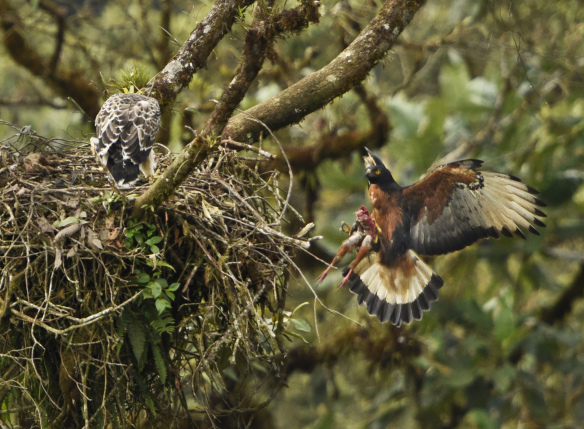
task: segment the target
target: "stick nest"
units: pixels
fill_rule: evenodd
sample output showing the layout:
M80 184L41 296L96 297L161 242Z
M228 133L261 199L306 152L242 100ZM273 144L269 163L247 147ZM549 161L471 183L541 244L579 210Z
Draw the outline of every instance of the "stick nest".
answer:
M283 382L279 378L289 313L284 312L287 280L294 250L309 247L307 241L282 234L283 211L290 210L279 189L276 174L261 175L234 153L220 148L190 178L164 206L151 210L150 218L137 222L128 218L134 200L148 185L128 190L115 189L86 146L63 140L46 140L25 127L4 143L0 153L0 284L1 360L0 403L6 400L22 413L19 418L42 422L42 427L99 427L140 422L146 415L190 421L228 414L246 415L238 410L263 406Z

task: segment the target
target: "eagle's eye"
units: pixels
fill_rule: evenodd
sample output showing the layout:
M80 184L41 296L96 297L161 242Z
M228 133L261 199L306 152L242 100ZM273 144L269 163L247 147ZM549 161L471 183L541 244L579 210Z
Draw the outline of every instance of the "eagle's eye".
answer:
M378 175L382 172L378 169L376 169L375 172L376 175Z

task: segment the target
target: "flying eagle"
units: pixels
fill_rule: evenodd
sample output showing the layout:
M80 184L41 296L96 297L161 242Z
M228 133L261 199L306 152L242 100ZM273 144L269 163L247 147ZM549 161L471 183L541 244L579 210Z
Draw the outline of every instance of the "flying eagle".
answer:
M116 183L122 186L132 185L137 179L140 170L147 177L153 175L155 168L155 161L152 149L160 124L160 107L156 99L140 94L125 93L111 96L103 105L96 118L95 122L97 138L91 138L92 150L103 166L107 168Z
M445 282L417 255L439 255L459 250L483 238L516 235L525 239L522 229L540 235L534 226L546 227L539 218L547 216L537 206L545 207L544 203L533 195L539 193L533 188L524 184L515 176L479 170L482 161L471 159L454 162L438 167L422 180L410 186L401 187L379 158L367 150L368 156L364 157L368 182L369 197L372 205L371 217L375 222L377 228L362 227L363 221L355 224L363 237L368 236L369 240L350 245L358 251L357 257L343 273L345 277L341 285L348 283L351 291L358 295L358 302L366 307L369 313L376 316L383 322L389 321L398 326L422 318L423 313L438 296L438 291Z

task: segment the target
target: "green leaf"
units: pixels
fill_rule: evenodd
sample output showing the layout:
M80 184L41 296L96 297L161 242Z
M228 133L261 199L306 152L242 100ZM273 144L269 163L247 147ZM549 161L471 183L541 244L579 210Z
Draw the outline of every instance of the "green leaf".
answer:
M284 336L287 337L288 340L291 340L288 337L293 337L298 339L302 341L306 344L309 344L309 342L300 334L293 332L288 331L284 333Z
M157 254L161 252L160 251L159 247L158 247L154 245L150 246L150 249L153 254Z
M466 368L462 369L455 367L449 375L445 377L444 384L450 387L455 388L462 388L467 386L471 384L477 375L477 374L474 368Z
M492 377L494 384L495 388L500 392L505 392L509 391L512 387L515 376L515 368L507 363L499 367L493 372Z
M499 423L494 417L490 416L488 412L482 409L473 409L468 412L464 417L463 424L460 425L460 427L470 427L480 429L495 429L500 427Z
M165 309L171 307L171 304L167 299L163 298L158 298L155 303L157 309L159 314L162 314Z
M152 224L148 224L148 228L147 233L148 237L151 237L156 231L156 226Z
M139 270L136 270L136 273L138 276L137 282L141 284L146 284L150 282L151 280L151 279L150 275L146 273Z
M509 338L509 337L513 332L515 328L515 319L512 310L506 306L502 306L498 315L495 320L495 324L494 329L496 339L501 342Z
M166 289L168 286L168 282L163 278L158 278L154 281L157 282L161 287L162 288Z
M168 291L172 291L173 292L177 290L180 286L180 283L173 283L168 287Z
M126 229L125 233L128 238L131 238L142 229L142 225L138 225Z
M304 332L311 332L311 328L309 324L304 320L302 319L290 319L296 330L298 330Z
M156 236L149 238L146 242L146 244L151 245L157 244L163 240L162 237L158 236Z
M158 298L162 292L162 288L159 282L157 281L152 281L154 282L150 282L147 287L151 292L154 298Z
M157 264L157 266L162 267L166 267L172 269L174 271L176 271L173 266L164 261L158 261Z

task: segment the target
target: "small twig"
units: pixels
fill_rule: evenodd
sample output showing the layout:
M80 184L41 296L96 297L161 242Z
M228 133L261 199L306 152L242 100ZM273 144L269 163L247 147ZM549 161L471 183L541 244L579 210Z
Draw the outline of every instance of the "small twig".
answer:
M278 138L274 135L272 131L265 123L258 119L253 117L247 113L238 109L240 113L247 117L250 120L258 123L262 125L268 132L272 137L277 144L285 160L286 164L288 168L289 180L289 184L286 198L284 202L284 207L281 211L279 215L278 220L280 222L287 210L291 196L292 192L294 175L289 161L287 157L284 149L281 143ZM231 139L231 137L228 138Z
M142 294L142 290L120 304L107 308L99 312L85 318L80 319L69 316L64 317L77 323L75 324L63 329L57 329L50 326L13 308L9 309L11 313L30 323L35 326L39 326L48 331L56 335L62 335L70 331L93 324L109 314L118 310L126 306L137 298ZM36 308L45 310L41 307L35 306Z
M271 160L276 159L276 156L264 150L253 145L248 144L234 141L230 138L227 139L220 142L228 147L235 148L239 150L249 150L255 152L264 157Z

